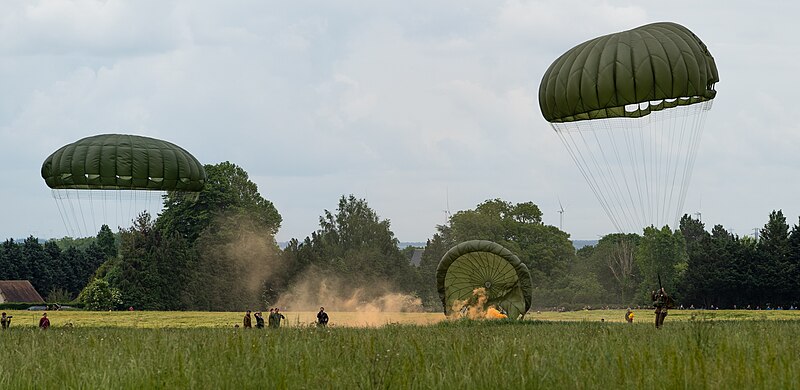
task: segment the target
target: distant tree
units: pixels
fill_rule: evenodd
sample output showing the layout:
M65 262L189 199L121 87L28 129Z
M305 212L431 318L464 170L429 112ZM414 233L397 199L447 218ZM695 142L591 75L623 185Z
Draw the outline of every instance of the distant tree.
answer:
M685 239L687 255L687 270L682 284L682 288L687 304L698 304L698 306L703 307L713 304L719 305L720 303L715 292L723 282L721 281L724 270L721 263L724 258L721 253L714 252L711 234L705 231L704 223L685 214L680 220L680 230Z
M789 295L793 295L791 289L795 282L792 278L793 269L789 256L790 252L789 235L789 226L781 210L770 212L768 221L760 232L757 247L760 256L759 269L755 272L759 280L758 284L764 299L774 304L778 304L790 300Z
M31 236L24 240L22 247L23 262L26 263L28 273L24 275L23 279L29 280L36 290L44 292L50 290L52 282L52 276L51 260L41 244L39 242L38 238Z
M111 230L107 224L103 224L100 229L96 237L96 240L94 241L99 249L104 253L107 258L112 258L117 256L118 252L118 247L114 233Z
M70 248L75 248L81 250L85 250L88 246L96 242L96 237L84 237L80 238L66 237L62 237L62 238L50 240L54 242L62 250L66 250Z
M21 264L22 255L19 247L12 238L5 240L0 248L0 280L4 280L23 279L19 276L28 272L20 269L28 264Z
M789 292L788 297L790 305L797 307L800 302L800 297L798 297L797 292L800 291L800 222L799 222L793 226L788 239L788 252L786 268L786 278L791 282L787 285Z
M639 236L634 234L611 234L605 236L600 239L594 251L593 255L599 258L612 277L615 282L614 285L619 293L618 298L620 303L628 303L630 298L629 293L633 291L636 287L635 278L635 274L638 270L637 264L635 260Z

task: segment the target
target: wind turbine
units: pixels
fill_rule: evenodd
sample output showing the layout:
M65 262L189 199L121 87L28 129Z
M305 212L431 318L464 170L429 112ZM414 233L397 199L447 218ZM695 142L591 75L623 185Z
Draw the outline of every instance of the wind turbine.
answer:
M446 219L446 224L450 222L450 219L452 215L450 210L449 203L449 188L446 188L446 209L442 211L445 213Z
M565 210L560 200L561 199L558 200L560 209L556 212L558 212L560 216L559 229L563 231L563 217Z

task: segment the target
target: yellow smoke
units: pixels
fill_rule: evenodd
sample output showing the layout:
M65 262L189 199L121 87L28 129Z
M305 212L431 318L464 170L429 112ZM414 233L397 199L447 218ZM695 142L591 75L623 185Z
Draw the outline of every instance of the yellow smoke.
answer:
M451 307L452 316L457 318L480 319L504 319L509 317L495 306L487 306L488 296L484 287L473 289L471 297L463 300L455 300Z
M487 319L505 319L509 317L505 314L501 312L494 307L492 306L487 309L486 316Z

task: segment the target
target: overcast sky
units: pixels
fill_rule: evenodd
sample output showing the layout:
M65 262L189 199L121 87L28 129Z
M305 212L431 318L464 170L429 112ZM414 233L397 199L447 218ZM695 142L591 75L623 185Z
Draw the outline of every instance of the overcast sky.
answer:
M0 237L59 237L67 234L54 200L40 175L41 161L60 146L93 134L130 133L165 139L189 149L203 164L230 161L246 169L264 197L272 201L284 218L278 241L305 237L316 229L323 209L335 210L339 196L351 193L368 201L402 241L425 241L444 221L447 202L452 212L472 208L488 198L539 204L546 223L559 226L558 201L565 205L564 228L575 239L594 239L615 230L538 107L538 83L550 63L563 52L587 39L657 21L674 21L691 29L707 44L719 67L718 95L707 121L685 207L687 213L701 212L707 225L722 224L741 236L764 224L771 210L781 208L794 225L800 213L800 136L793 93L799 88L800 28L796 19L800 6L797 2L713 1L630 2L626 1L232 1L64 1L5 0L0 7Z

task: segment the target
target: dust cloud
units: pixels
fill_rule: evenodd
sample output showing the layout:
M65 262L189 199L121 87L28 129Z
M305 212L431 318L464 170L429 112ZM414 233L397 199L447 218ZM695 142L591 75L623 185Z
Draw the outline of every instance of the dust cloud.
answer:
M397 292L388 281L372 280L367 283L361 283L354 285L343 278L312 266L306 270L297 278L298 282L294 283L278 300L278 306L294 311L316 311L323 305L327 311L341 311L365 313L365 322L369 322L366 318L366 313L395 312L423 312L421 299L410 295Z
M229 216L216 218L210 232L204 232L199 239L199 264L201 279L195 289L202 289L195 294L201 297L201 306L219 310L234 308L245 309L263 306L263 293L266 285L282 276L286 271L286 265L281 259L278 246L270 232L249 218L240 216L236 217Z

